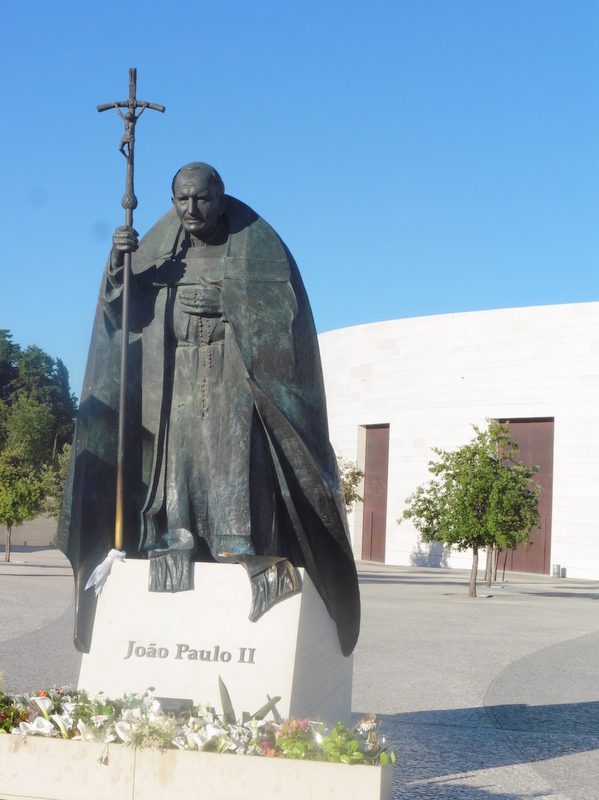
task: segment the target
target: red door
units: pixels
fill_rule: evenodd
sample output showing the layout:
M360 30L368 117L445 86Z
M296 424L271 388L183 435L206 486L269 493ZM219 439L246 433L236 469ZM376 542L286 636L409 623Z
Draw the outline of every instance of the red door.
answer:
M554 419L549 419L535 420L520 420L510 421L509 428L510 437L518 444L520 460L528 466L537 465L539 469L534 478L540 487L538 506L540 518L540 530L535 530L531 535L531 543L521 543L516 549L500 555L499 566L511 571L544 574L550 574L551 528L553 469Z
M362 554L362 560L385 563L386 528L388 469L389 437L389 425L367 426L366 433L363 521Z

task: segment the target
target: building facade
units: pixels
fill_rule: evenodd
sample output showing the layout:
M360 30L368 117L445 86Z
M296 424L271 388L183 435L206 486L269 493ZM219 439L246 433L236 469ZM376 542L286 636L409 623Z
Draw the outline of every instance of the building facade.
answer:
M397 565L421 564L470 567L471 553L446 552L440 547L420 544L417 532L408 520L398 524L408 496L431 477L428 468L433 446L452 451L473 437L472 423L483 428L488 418L510 422L510 433L519 445L522 460L539 465L541 530L534 535L533 543L500 556L499 568L549 574L556 564L571 578L599 579L599 302L462 313L373 323L324 333L319 336L326 386L331 440L338 454L357 462L365 472L361 502L349 517L355 557Z

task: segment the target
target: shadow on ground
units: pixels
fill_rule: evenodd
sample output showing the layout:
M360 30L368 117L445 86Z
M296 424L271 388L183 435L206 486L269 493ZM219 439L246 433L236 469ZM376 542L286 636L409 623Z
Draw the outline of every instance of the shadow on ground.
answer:
M513 704L445 710L379 715L382 722L381 732L396 755L393 797L408 800L423 798L439 800L524 800L547 795L519 791L516 795L495 785L493 770L528 765L545 776L555 789L555 783L562 789L572 789L572 783L580 783L574 796L578 798L597 797L589 787L597 785L599 738L599 702L591 702L533 706ZM552 760L568 757L580 758L587 754L584 776L573 775L566 764L556 769L562 762ZM551 762L550 769L542 766Z

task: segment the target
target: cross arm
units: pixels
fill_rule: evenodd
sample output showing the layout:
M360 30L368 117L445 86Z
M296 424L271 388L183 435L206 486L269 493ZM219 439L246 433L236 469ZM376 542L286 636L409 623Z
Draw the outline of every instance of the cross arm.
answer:
M121 108L130 108L130 101L120 101L115 103L111 103L101 104L96 107L99 113L114 108L115 105ZM143 106L162 113L166 110L164 106L156 104L137 101L136 100L134 108L138 108Z

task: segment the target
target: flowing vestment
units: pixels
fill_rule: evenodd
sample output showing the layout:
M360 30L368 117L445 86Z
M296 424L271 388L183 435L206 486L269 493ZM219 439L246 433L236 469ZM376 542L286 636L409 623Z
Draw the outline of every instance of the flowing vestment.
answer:
M130 499L125 520L125 548L129 557L145 557L145 549L174 527L190 529L199 542L198 559L218 558L225 552L285 556L296 566L305 566L337 626L343 653L351 653L358 637L360 612L357 576L347 532L346 515L335 457L329 442L321 365L312 315L295 262L275 232L248 207L228 196L224 218L229 234L221 248L191 246L173 209L141 240L139 250L133 256L127 398L126 496ZM112 545L120 336L119 323L121 287L106 272L96 316L58 542L73 564L77 586L78 608L75 642L80 649L88 650L96 601L82 588L94 567ZM207 285L218 291L218 309L208 316L190 314L181 300L183 290L202 292Z

